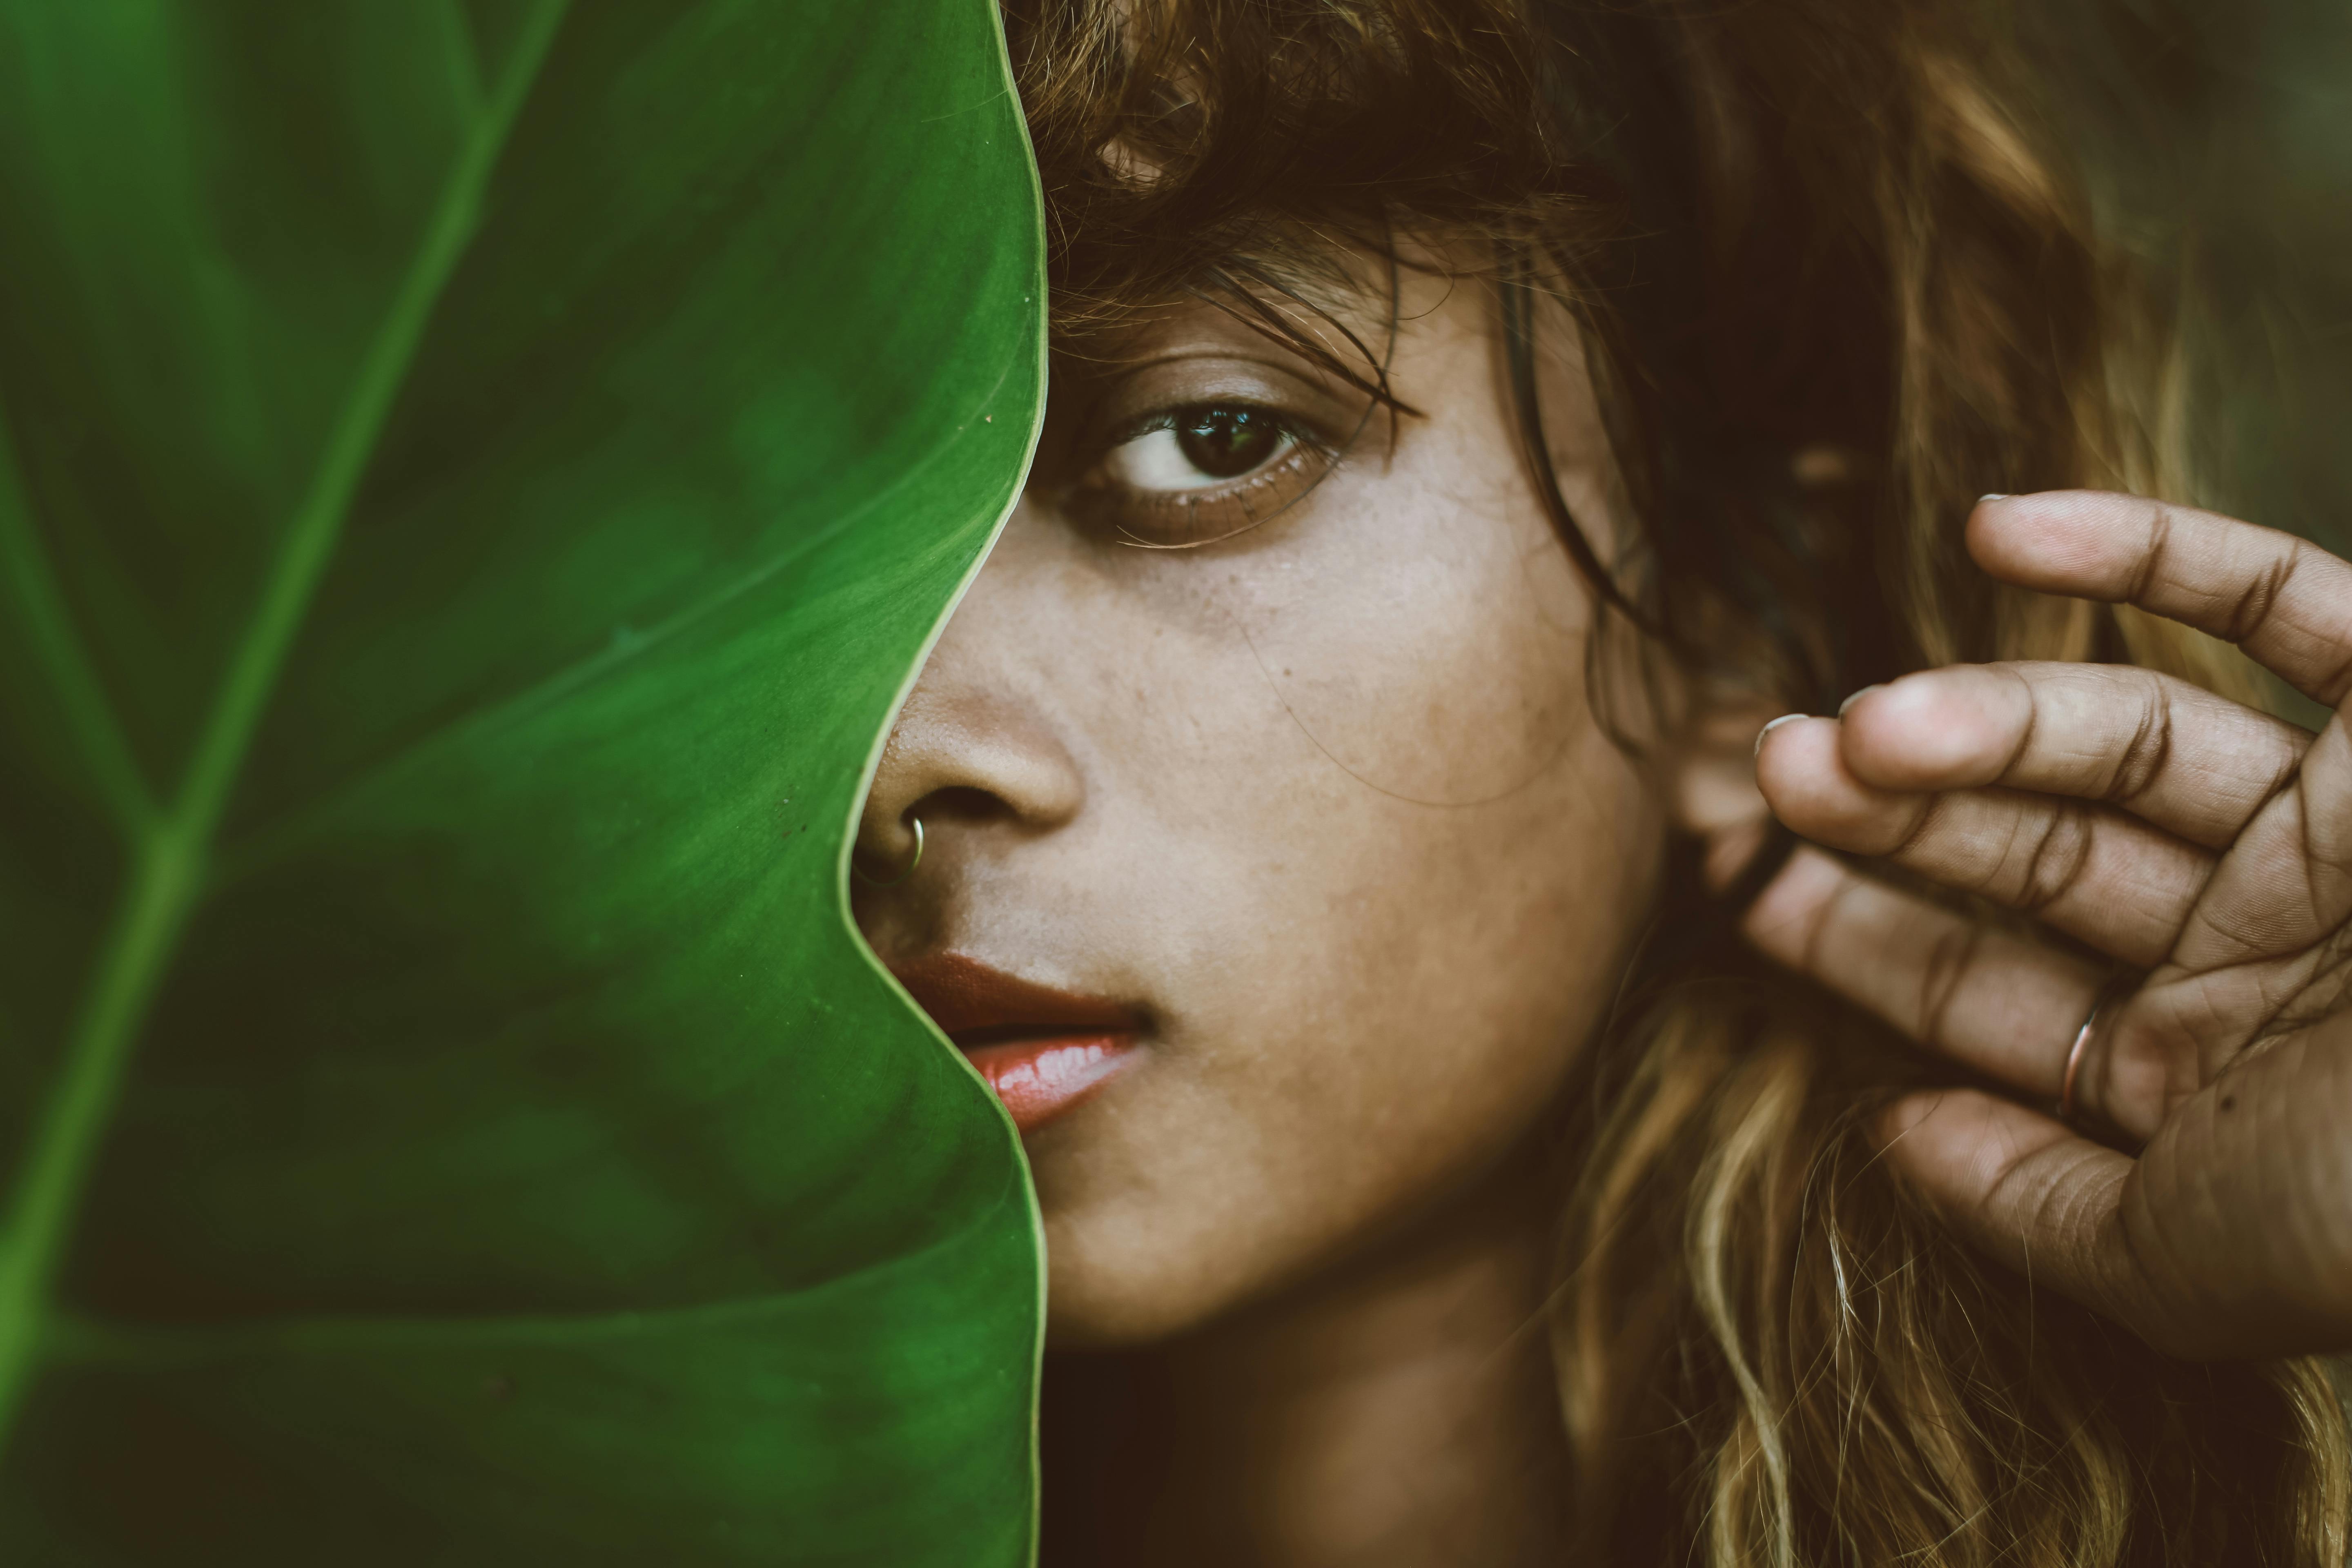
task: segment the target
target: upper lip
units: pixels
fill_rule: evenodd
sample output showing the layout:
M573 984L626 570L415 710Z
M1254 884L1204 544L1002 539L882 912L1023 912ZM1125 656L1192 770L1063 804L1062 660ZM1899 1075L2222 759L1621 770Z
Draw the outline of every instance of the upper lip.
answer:
M1135 1009L1118 1003L1023 980L963 954L942 952L889 965L890 970L938 1026L962 1047L979 1043L982 1039L1093 1032L1137 1032L1143 1023Z

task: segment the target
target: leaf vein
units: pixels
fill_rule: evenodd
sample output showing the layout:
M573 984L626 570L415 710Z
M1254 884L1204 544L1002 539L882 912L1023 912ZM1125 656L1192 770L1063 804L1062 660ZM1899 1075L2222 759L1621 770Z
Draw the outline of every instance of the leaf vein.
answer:
M150 832L157 810L149 784L128 743L103 686L86 652L40 541L5 421L0 421L0 571L12 589L21 619L91 778L119 827L135 840Z
M290 805L273 822L257 826L243 838L226 845L215 868L218 884L228 885L278 858L333 815L334 810L371 787L474 737L497 733L648 657L673 638L784 573L857 523L895 503L943 462L966 439L979 439L976 430L960 430L955 437L931 448L897 475L887 486L743 574L677 607L658 621L636 631L624 646L607 646L556 667L534 681L483 705L450 717L305 801ZM971 405L976 409L991 406L1020 365L1008 362L985 395Z
M541 0L504 73L491 109L455 162L408 270L361 363L320 458L310 489L292 518L265 581L254 616L234 651L172 807L143 839L132 864L127 893L100 955L56 1084L32 1134L0 1239L0 1433L13 1419L41 1352L53 1276L149 1003L171 960L179 932L202 892L212 835L319 581L333 555L347 511L438 300L474 234L488 182L562 17L566 0Z

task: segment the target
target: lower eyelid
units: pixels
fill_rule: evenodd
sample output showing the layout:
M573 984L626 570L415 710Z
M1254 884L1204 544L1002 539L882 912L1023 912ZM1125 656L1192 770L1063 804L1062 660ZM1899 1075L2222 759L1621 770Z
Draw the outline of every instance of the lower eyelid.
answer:
M1255 473L1219 484L1178 489L1145 490L1119 485L1087 486L1072 497L1073 509L1089 525L1125 543L1162 546L1204 544L1255 529L1292 507L1320 483L1337 457L1316 443L1295 437L1287 452Z

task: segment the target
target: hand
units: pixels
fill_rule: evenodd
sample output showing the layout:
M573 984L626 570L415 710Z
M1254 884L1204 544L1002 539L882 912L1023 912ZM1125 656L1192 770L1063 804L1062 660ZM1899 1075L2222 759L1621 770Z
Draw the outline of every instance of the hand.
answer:
M2084 1044L2074 1093L2079 1117L2119 1132L2135 1155L2085 1137L2051 1114L2075 1036L2101 994L2107 969L1865 877L1820 850L1801 848L1753 907L1746 929L1759 947L2031 1100L1958 1089L1915 1093L1892 1107L1879 1128L1889 1158L1978 1246L2181 1357L2245 1357L2352 1348L2352 741L2341 709L2318 736L2175 679L2129 666L2013 662L1921 671L1849 699L1841 718L1780 721L1759 739L1756 770L1767 803L1800 836L2028 912L2146 976L2107 1000ZM2334 709L2352 688L2352 566L2296 538L2218 516L2117 495L2062 491L1980 502L1968 524L1970 553L1995 578L2048 593L2135 605L2227 639L2302 692Z

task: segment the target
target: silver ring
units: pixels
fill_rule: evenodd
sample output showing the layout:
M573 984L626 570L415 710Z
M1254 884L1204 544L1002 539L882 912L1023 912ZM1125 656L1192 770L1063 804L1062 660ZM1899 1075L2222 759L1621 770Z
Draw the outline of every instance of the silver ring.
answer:
M2055 1107L2055 1114L2061 1121L2072 1127L2075 1122L2077 1111L2075 1098L2078 1077L2087 1045L2107 999L2103 994L2095 1004L2074 1037L2063 1066L2061 1090Z

